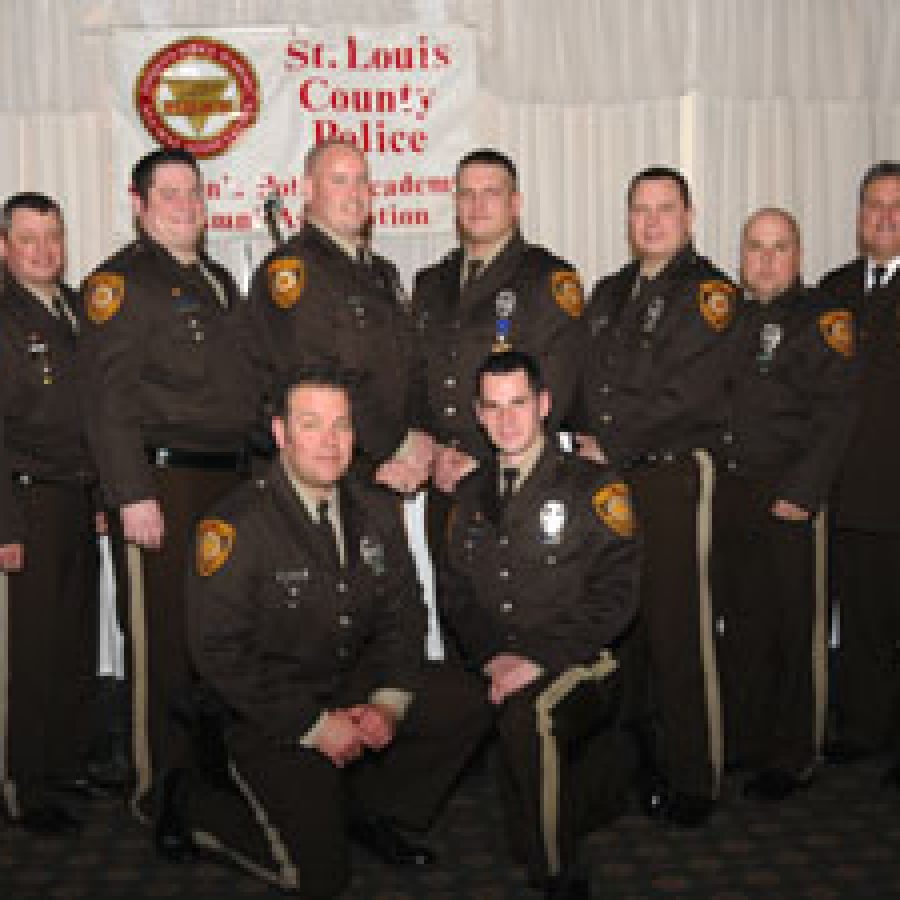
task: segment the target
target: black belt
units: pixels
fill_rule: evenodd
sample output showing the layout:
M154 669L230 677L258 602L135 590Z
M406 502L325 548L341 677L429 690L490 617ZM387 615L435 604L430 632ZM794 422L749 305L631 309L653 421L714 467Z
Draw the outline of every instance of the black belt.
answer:
M146 447L147 457L150 463L160 468L173 467L181 467L220 471L229 471L241 472L249 470L248 455L246 451L200 451L180 449L167 446Z

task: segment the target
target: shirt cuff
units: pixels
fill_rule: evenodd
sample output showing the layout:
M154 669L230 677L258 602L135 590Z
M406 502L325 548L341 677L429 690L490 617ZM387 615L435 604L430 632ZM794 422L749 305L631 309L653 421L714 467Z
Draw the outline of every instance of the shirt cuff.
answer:
M406 714L413 697L412 693L401 689L393 688L379 688L372 692L369 698L369 703L381 705L385 706L392 710L397 721L402 721Z
M318 717L311 727L302 735L298 742L301 746L312 749L316 748L318 737L323 727L328 716L328 711L323 711Z

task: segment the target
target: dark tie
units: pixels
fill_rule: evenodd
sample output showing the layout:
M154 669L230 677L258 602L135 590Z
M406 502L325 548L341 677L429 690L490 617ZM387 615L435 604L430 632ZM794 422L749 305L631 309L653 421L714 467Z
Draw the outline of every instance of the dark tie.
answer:
M338 550L337 536L329 516L329 501L323 500L318 503L317 509L318 517L317 526L321 535L322 542L328 553L329 561L337 568L341 568L340 557Z
M365 246L360 244L357 248L356 255L357 262L361 265L369 267L371 258Z
M501 508L505 508L508 504L513 495L516 482L519 475L519 469L512 467L508 468L503 468L501 472L503 485L500 501Z
M885 266L881 265L876 265L873 270L872 289L881 288L884 284L886 279L885 278L887 270Z
M484 263L483 259L473 258L468 260L466 269L464 285L468 285L479 276L484 267Z

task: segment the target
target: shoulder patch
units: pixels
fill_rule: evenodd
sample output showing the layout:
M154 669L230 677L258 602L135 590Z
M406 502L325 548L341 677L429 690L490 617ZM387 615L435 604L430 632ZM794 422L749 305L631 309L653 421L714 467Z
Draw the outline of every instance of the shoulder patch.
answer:
M270 261L267 267L271 300L280 308L289 309L298 301L306 285L306 269L303 260L296 257L285 257Z
M108 272L102 272L91 275L88 279L86 285L86 314L89 320L98 325L105 323L117 313L121 306L124 299L125 289L125 280L122 274Z
M583 287L580 279L576 272L568 270L556 270L551 273L551 291L558 306L572 318L580 318L583 313L585 305Z
M593 495L592 504L596 515L615 533L622 537L630 537L634 535L636 523L631 504L629 490L625 482L613 482L597 490Z
M700 311L707 324L714 330L718 332L723 331L734 317L736 288L727 281L719 280L701 282L698 291L697 300Z
M855 345L853 315L849 310L841 309L824 313L818 317L819 328L827 345L843 356L849 358L853 356L855 351Z
M233 550L236 533L234 526L220 519L202 519L197 526L196 541L196 566L198 574L205 577L211 576L223 566Z

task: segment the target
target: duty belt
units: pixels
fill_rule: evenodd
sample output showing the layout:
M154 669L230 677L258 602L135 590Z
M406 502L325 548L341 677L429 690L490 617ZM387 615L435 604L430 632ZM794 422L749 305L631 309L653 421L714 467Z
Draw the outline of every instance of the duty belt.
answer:
M147 457L150 463L160 468L173 467L193 468L220 471L231 471L242 472L248 470L249 466L247 451L202 451L188 450L166 446L146 447Z

